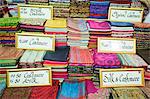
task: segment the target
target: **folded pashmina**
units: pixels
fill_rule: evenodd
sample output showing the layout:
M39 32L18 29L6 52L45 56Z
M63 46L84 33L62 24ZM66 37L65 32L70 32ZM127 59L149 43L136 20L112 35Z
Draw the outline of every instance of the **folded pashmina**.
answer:
M66 19L56 19L54 20L47 20L45 24L45 27L52 28L66 28L67 27L67 23Z
M28 25L32 25L43 26L46 20L45 19L31 18L23 18L20 20L20 24Z
M20 59L19 63L19 67L22 68L32 68L35 67L33 68L42 67L43 58L46 52L47 51L36 51L26 50Z
M22 55L24 51L22 50L18 50L14 47L0 47L0 59L19 59Z
M52 86L48 86L36 87L32 87L31 93L28 99L56 99L58 91L59 85L59 81L57 80L53 80L52 82Z
M133 23L125 22L110 22L111 26L115 26L122 27L120 26L125 27L133 27Z
M93 57L94 63L95 65L106 66L119 66L121 62L120 61L117 55L118 54L108 53L98 53L95 48L93 51L94 52Z
M84 32L82 31L87 31L88 29L87 28L86 21L84 20L77 20L70 18L68 18L67 22L68 20L68 26L69 28L74 30Z
M99 22L92 20L87 20L87 21L89 25L90 29L105 29L103 30L107 29L110 29L111 28L109 23L107 22Z
M136 22L135 24L134 22L134 27L143 28L150 28L150 23L144 23Z
M21 19L14 17L10 17L12 18L0 18L0 26L17 26L20 20Z
M58 97L56 98L61 99L86 99L86 91L85 80L65 80L62 84L60 89L59 90Z
M69 63L72 64L78 64L78 66L84 66L85 64L85 67L87 63L87 66L92 66L93 62L92 55L89 49L83 49L75 47L71 47L70 52L70 58Z
M28 0L28 4L30 2L35 2L38 3L36 2L41 3L48 3L50 1L48 0Z
M110 3L110 7L123 7L121 8L125 7L123 8L129 8L130 6L130 4L120 4L114 3Z
M148 99L146 97L140 89L141 88L132 87L130 88L112 88L111 91L114 99Z
M47 51L43 59L46 60L57 61L66 62L67 61L70 48L71 47L65 46L63 47L56 47L56 48L55 52L49 51Z
M2 99L29 99L29 98L31 91L32 88L30 87L21 88L17 87L19 88L6 88L2 96Z
M50 0L48 1L55 2L66 2L66 3L71 1L69 0Z
M121 65L126 66L140 67L143 67L144 65L144 67L149 65L138 55L136 54L117 54L121 62Z
M53 2L49 1L49 5L53 6L55 8L61 8L59 7L63 8L67 8L71 5L70 4L68 1L67 3L61 2Z
M1 97L6 87L6 81L4 80L0 80L0 86L1 84L0 89L0 97Z

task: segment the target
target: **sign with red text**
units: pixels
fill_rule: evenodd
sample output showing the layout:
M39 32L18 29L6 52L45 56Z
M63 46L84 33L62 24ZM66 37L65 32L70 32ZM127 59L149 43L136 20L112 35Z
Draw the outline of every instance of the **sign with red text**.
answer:
M103 37L99 37L98 40L98 52L107 53L136 53L136 39L132 38L117 38Z
M18 5L18 14L19 16L17 17L22 18L34 18L49 19L53 19L53 7L52 6L48 6L36 5L20 5L22 4Z
M52 68L32 68L28 69L16 69L8 70L7 73L7 87L20 87L35 86L39 86L48 85L52 85L51 69Z
M16 48L20 49L24 49L39 50L49 50L54 51L55 49L55 36L53 35L37 34L32 33L28 34L30 33L16 33Z
M109 21L120 22L142 22L143 14L143 10L145 9L139 8L122 8L114 7L110 7L109 10L108 19Z
M142 68L131 68L127 69L100 69L100 87L118 87L133 86L144 86L144 69Z

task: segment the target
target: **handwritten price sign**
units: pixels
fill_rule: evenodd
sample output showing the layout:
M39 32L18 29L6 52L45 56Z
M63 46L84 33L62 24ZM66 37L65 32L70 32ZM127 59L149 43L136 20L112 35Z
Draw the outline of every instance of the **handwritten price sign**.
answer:
M18 5L18 14L20 18L34 18L49 19L53 19L53 7L51 6L43 6L39 5L41 6L37 5Z
M100 69L100 87L120 87L124 86L122 87L127 86L144 86L144 69L142 68L132 68L128 69Z
M108 17L109 21L124 22L142 22L143 13L143 9L137 8L118 8L114 7L116 8L111 7L110 6L109 11Z
M125 38L127 39L123 38L107 38L101 37L99 38L98 39L98 52L111 53L136 53L136 39L131 39Z
M33 86L37 86L48 85L52 85L51 78L51 70L50 68L46 69L48 68L45 69L41 68L38 68L34 69L18 69L8 70L7 73L7 86L10 87L18 87Z
M20 49L24 49L39 50L50 50L54 51L55 49L55 36L49 35L40 34L36 34L32 33L34 34L24 33L16 33L16 48Z

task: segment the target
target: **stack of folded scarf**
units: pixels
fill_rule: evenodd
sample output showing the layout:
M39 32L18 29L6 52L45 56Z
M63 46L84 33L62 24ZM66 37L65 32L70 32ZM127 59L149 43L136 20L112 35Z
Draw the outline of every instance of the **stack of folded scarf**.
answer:
M58 46L67 46L67 24L66 19L58 19L54 20L47 20L45 24L45 34L55 35L56 39L56 41L55 45Z
M133 28L133 24L132 23L124 22L111 22L111 25L112 35L110 36L115 37L123 37L124 38L129 37L133 37L134 29Z
M19 18L0 18L0 45L5 46L14 46L15 44L15 33L18 31L19 27Z
M117 7L126 8L130 8L130 4L122 4L114 3L110 3L110 7Z
M26 0L7 0L7 3L10 4L15 4L26 3Z
M94 69L95 77L96 79L93 80L97 82L99 79L99 69L102 68L120 68L121 66L121 61L120 61L118 56L116 55L118 54L110 53L100 53L96 51L98 50L94 49L93 48L93 53L94 67L93 65Z
M68 78L67 65L68 67L68 56L70 48L71 47L65 46L61 47L56 47L56 48L55 52L47 51L43 59L44 59L44 64L43 62L44 67L51 67L52 69L52 79L56 79L61 80Z
M53 80L52 82L52 86L46 86L36 87L32 87L31 93L29 97L26 99L58 99L55 97L57 97L59 85L59 81L57 80ZM11 97L10 99L12 99Z
M107 1L100 2L98 1L90 1L90 16L88 17L92 18L105 19L107 19L108 15L108 11L109 5L110 3Z
M142 67L146 68L148 65L139 55L135 54L118 54L118 56L121 62L121 65L127 67Z
M38 5L48 5L49 1L50 0L27 0L28 5L29 4Z
M29 87L19 88L21 87L11 88L7 88L5 89L1 98L2 99L56 99L58 91L59 85L59 81L56 80L52 82L52 86L49 85L45 86Z
M22 50L18 50L14 47L0 47L0 68L16 68L17 66L18 61L19 59L22 55L24 51Z
M0 81L6 81L6 73L7 69L0 69Z
M69 78L74 78L78 79L83 78L93 78L93 66L92 68L93 63L92 54L89 49L83 49L75 47L71 47L70 50L69 63L68 70L69 74Z
M144 77L146 80L150 80L150 71L145 71Z
M42 67L43 62L43 58L46 52L47 51L40 51L26 50L20 59L19 64L18 64L20 68L38 68Z
M68 41L67 42L69 46L75 46L85 48L87 48L89 40L89 35L90 37L88 30L87 25L85 20L77 20L69 18L68 21L68 32L69 30L68 35Z
M146 96L148 98L146 99L150 99L150 81L145 81L145 87L142 87L140 88Z
M22 31L35 32L44 32L44 26L46 19L30 18L22 18L20 21L20 28Z
M0 89L0 99L1 97L2 96L4 91L6 87L6 81L2 80L0 80L0 86L1 84Z
M131 0L131 7L134 8L141 8L142 6L140 0Z
M134 29L135 33L134 36L136 39L137 45L137 49L150 49L150 38L149 40L150 36L150 23L134 23Z
M87 20L87 23L88 29L90 33L90 39L88 47L91 48L96 48L97 46L97 38L100 37L107 36L111 36L111 28L109 22L103 21L91 20Z
M114 99L147 99L143 92L141 91L143 90L139 90L141 89L136 87L134 88L135 87L132 87L128 88L112 88L111 90L113 98Z
M53 12L54 16L53 14L54 18L56 17L57 19L57 17L60 18L65 18L69 17L69 12L70 0L49 0L49 5L52 5L53 7L54 14Z
M59 90L57 99L86 99L86 81L84 80L65 80L62 84Z
M89 8L90 4L89 0L71 0L70 11L70 17L77 17L82 18L83 17L84 18L89 17Z
M131 4L131 0L97 0L102 2L103 1L108 1L112 3L123 4Z
M87 80L86 83L87 99L112 99L108 97L111 95L110 94L110 93L108 88L99 88L99 85L97 86L94 84L95 83L89 80Z

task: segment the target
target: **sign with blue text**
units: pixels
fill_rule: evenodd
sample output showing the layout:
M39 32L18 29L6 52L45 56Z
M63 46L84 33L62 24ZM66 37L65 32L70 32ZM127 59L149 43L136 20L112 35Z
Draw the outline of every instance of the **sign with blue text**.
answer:
M22 4L18 5L18 17L21 18L34 18L49 19L53 19L53 7L52 6L48 6L36 5L22 5L24 4L20 5Z
M144 83L144 69L142 68L131 68L127 69L100 69L100 87L119 87L134 86L142 86L146 85Z
M16 33L16 48L20 49L24 49L39 50L47 50L54 51L55 49L55 36L53 35L37 34L32 33Z
M41 86L48 85L52 85L52 81L51 68L31 68L29 69L15 69L7 70L7 87L20 87L35 86Z
M120 22L142 22L143 14L144 9L142 8L122 8L114 7L110 7L109 10L108 19L109 21Z
M117 38L103 37L99 37L98 40L98 52L107 53L136 53L136 39L128 38Z

